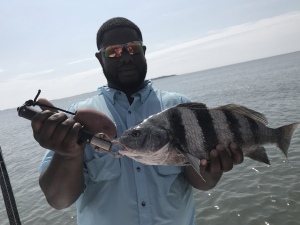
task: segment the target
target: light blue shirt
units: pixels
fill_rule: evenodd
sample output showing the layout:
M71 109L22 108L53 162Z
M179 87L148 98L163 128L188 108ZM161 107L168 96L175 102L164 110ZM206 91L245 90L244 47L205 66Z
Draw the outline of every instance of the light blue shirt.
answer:
M192 187L186 179L183 173L185 167L173 166L147 166L133 160L125 156L121 158L115 158L106 153L96 153L89 144L85 150L85 166L84 170L85 182L85 189L77 201L77 217L79 225L195 225L195 212ZM118 137L127 129L137 124L149 116L159 112L164 109L180 103L189 102L190 100L182 95L154 89L152 87L152 82L148 81L146 87L133 95L134 99L133 103L130 105L125 94L117 90L105 86L98 89L99 94L82 102L77 103L72 106L70 110L75 111L79 108L93 108L102 111L112 119L117 127L117 133ZM53 151L48 151L45 156L41 165L40 172L48 166L53 154ZM118 152L118 146L114 146L113 151Z

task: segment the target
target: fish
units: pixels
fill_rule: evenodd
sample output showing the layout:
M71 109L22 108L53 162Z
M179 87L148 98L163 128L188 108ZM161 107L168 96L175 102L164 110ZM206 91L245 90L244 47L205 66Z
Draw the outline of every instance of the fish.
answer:
M205 104L196 102L190 102L177 105L149 117L140 123L130 128L123 133L118 140L118 144L124 148L119 150L119 154L126 156L147 165L167 165L182 166L191 165L201 177L200 166L200 159L210 160L210 151L220 144L227 146L231 143L234 143L242 149L244 156L260 162L265 163L270 165L270 161L264 146L269 145L276 145L283 153L287 157L289 147L293 135L300 122L297 122L276 128L267 127L268 122L266 117L261 113L237 104L229 104L212 108L208 108Z

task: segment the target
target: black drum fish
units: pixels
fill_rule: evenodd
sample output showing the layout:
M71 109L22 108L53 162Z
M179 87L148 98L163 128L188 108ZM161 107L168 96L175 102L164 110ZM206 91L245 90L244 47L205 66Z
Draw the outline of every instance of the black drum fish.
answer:
M188 103L180 104L165 110L146 119L142 122L124 132L118 140L118 144L125 148L119 151L120 155L125 155L135 160L148 165L186 165L191 164L200 175L199 163L201 159L209 160L209 152L219 144L226 146L233 142L241 148L245 156L263 163L270 164L264 145L270 144L275 145L283 152L286 157L293 133L300 123L298 122L283 126L275 129L267 127L267 119L263 114L239 105L233 104L226 105L213 108L207 108L205 104L192 102Z

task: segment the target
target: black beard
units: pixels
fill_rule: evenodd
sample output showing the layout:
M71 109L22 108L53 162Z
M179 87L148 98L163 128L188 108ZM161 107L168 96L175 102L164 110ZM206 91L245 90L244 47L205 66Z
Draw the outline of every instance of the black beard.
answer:
M139 89L142 85L143 84L146 77L147 71L147 64L145 64L145 66L139 72L139 77L137 81L128 83L124 83L122 82L118 79L108 73L103 69L103 72L108 82L108 84L110 84L112 88L114 88L118 89L122 91L133 91Z

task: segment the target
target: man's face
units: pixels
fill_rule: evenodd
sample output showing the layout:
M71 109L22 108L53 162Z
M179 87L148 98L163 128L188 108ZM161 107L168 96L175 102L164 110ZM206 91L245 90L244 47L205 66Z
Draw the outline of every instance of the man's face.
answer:
M122 53L120 57L110 58L106 57L103 52L97 53L96 52L96 56L101 64L109 86L123 91L131 91L142 88L144 80L146 75L147 69L147 65L145 57L145 53L146 47L144 47L142 52L132 55L123 47ZM101 48L106 47L113 45L124 44L135 41L141 41L136 31L130 28L124 28L115 28L108 31L103 35L103 40ZM118 53L116 50L116 56Z

